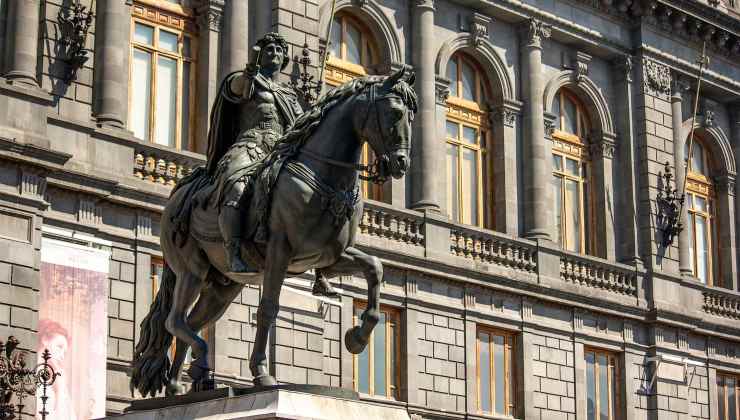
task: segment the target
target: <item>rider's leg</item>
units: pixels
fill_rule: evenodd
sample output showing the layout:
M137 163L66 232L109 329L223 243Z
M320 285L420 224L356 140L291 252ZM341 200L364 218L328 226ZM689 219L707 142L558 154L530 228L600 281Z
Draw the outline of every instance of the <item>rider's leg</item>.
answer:
M244 190L244 182L238 181L233 183L225 199L219 215L219 226L223 237L225 241L224 245L226 253L228 268L230 272L241 273L252 273L257 271L247 265L243 260L241 256L241 247L242 225L243 212L241 211L242 205L242 198Z

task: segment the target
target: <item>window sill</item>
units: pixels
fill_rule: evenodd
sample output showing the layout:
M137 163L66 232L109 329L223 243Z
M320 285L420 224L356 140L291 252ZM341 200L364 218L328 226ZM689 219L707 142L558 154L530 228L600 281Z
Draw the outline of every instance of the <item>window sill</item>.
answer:
M401 407L405 407L408 406L406 402L387 397L377 396L361 393L358 392L361 401L373 402Z

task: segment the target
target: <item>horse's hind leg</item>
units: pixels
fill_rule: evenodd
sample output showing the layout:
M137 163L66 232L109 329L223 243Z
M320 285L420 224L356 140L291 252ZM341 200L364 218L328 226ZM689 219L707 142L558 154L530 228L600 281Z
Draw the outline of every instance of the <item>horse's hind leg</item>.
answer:
M367 344L372 331L379 320L380 310L379 306L380 286L383 275L383 266L378 258L367 254L353 247L348 247L340 258L334 265L322 270L326 278L331 277L362 272L368 284L368 304L361 316L362 323L348 330L345 335L345 346L352 354L358 354L362 352Z
M195 365L204 371L208 371L207 352L207 343L188 325L187 318L187 312L200 293L204 283L196 276L190 273L184 273L175 284L172 300L173 304L165 324L168 331L180 341L193 348L193 352L194 360L191 366ZM193 378L194 382L202 378Z
M262 295L257 313L257 327L254 345L250 359L250 369L254 379L254 386L271 386L277 384L275 378L269 374L266 355L269 333L279 312L279 302L280 292L291 256L289 243L284 235L273 231L268 242L266 253L266 265L264 275Z
M216 322L225 312L231 303L241 291L245 285L231 281L226 287L217 282L213 282L207 287L203 288L197 302L188 316L188 325L193 331L198 332ZM181 379L181 370L189 347L188 343L181 339L177 339L176 344L176 349L169 375L170 381L167 387L167 395L176 395L181 394L185 391L179 383Z

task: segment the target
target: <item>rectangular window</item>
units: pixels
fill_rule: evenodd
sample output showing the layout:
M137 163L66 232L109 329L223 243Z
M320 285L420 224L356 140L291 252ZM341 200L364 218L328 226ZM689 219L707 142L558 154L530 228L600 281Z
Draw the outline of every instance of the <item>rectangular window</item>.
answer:
M740 398L740 377L735 375L719 374L717 376L718 406L718 420L740 420L740 401L737 400Z
M491 183L485 182L484 175L487 141L486 137L487 133L477 127L468 125L449 118L446 122L446 165L448 182L447 187L447 197L448 213L454 221L483 227L485 221L483 216L484 210L484 190Z
M618 364L616 356L611 353L598 350L590 350L585 350L586 372L587 414L587 420L614 420L619 419L619 395Z
M172 10L184 11L184 8L171 8L171 2L157 3L158 8L134 2L131 41L131 56L129 110L129 119L128 124L135 136L143 140L169 147L187 150L191 149L191 142L193 122L191 112L194 106L194 68L193 41L195 24L190 17Z
M586 165L583 159L581 147L556 138L553 147L553 177L551 181L554 198L555 225L556 239L561 247L570 251L588 253L593 242L589 236L592 232L587 227L586 217L589 212L587 207L588 201L586 170Z
M396 399L400 399L399 392L400 371L399 362L400 346L399 313L391 308L381 307L379 321L371 334L369 342L362 353L354 356L354 388L357 392L368 395ZM366 302L355 304L353 320L355 325L359 325L361 321L361 316L366 307Z
M482 328L479 328L477 333L478 389L478 407L481 412L512 416L516 414L516 391L514 375L515 371L514 355L515 337L510 333Z

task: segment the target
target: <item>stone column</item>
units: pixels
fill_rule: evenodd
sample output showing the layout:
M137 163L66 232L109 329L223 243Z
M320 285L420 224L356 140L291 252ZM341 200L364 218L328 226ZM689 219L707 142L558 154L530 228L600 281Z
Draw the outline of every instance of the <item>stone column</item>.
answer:
M736 238L737 228L735 191L736 179L735 174L725 173L714 178L715 188L717 198L715 208L716 220L712 226L716 230L716 238L715 242L717 259L714 264L719 264L718 277L714 279L714 285L725 287L734 291L738 291L738 262L737 258L738 252Z
M551 174L551 145L545 140L545 130L543 104L542 53L542 39L550 37L550 27L531 17L521 29L522 60L526 83L522 84L525 102L523 119L524 129L523 153L525 162L524 181L525 237L533 239L551 239L550 228L554 222L549 178Z
M248 35L249 6L248 6L249 0L232 0L225 3L224 18L224 35L222 41L222 49L221 74L219 78L220 81L231 72L244 69L248 59L251 39Z
M199 153L206 153L209 124L210 109L218 95L219 81L219 48L223 19L223 2L219 0L210 0L198 9L200 16L200 29L198 44L198 56L196 82L198 95L196 107L197 117L197 134L195 143L192 151Z
M125 127L127 118L128 94L128 46L130 34L130 8L125 1L117 0L101 0L97 2L96 17L96 36L94 85L97 90L96 99L96 117L99 124L116 127Z
M685 160L684 151L686 139L682 129L683 122L682 103L682 93L685 89L683 84L678 75L674 75L673 79L671 99L673 141L673 148L675 172L675 183L674 187L681 191L686 174ZM684 205L684 210L680 216L680 221L685 228L679 234L678 239L679 261L679 270L682 275L692 275L692 268L689 254L690 250L687 211L686 209L687 205Z
M615 151L615 136L611 133L605 133L600 130L594 130L591 135L590 151L593 168L593 175L595 187L592 193L595 227L597 235L594 246L595 255L613 262L616 258L615 247L615 222L614 218L615 210L613 202L613 159Z
M5 78L13 82L17 82L38 87L37 74L36 70L39 44L40 0L13 0L8 3L8 13L6 35L7 57Z
M508 100L498 107L491 107L492 111L489 115L493 134L493 153L492 160L494 201L493 203L495 230L515 236L519 236L519 220L518 215L519 194L517 182L512 182L519 170L520 163L517 158L517 150L518 146L517 137L517 122L520 118L522 103Z
M437 183L440 179L439 172L443 166L438 163L443 157L442 148L443 142L437 138L435 127L435 97L436 93L434 35L434 0L415 0L412 4L412 19L413 39L412 60L416 73L415 89L419 100L419 109L414 122L411 171L412 183L412 209L439 211L439 187ZM440 178L446 180L446 175Z

